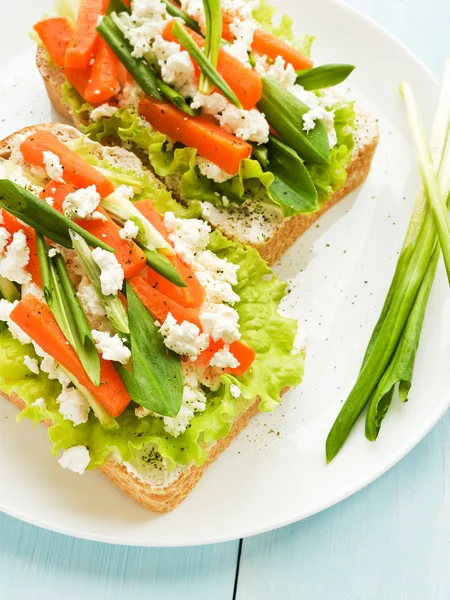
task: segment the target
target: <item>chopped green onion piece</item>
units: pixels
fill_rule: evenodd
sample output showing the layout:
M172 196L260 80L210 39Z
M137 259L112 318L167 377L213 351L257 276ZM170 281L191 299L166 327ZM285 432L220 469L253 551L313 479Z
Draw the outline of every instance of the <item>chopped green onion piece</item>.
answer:
M82 264L99 300L104 308L106 314L117 332L125 334L129 334L129 329L128 316L125 308L118 295L105 295L102 291L100 276L101 272L99 267L93 259L91 250L82 237L71 231L70 233L74 249Z
M220 0L203 0L206 25L205 38L204 55L216 71L217 66L222 37L222 12ZM207 95L211 93L214 87L214 83L208 74L203 69L200 75L199 88L200 92Z
M97 238L47 204L27 190L8 180L0 180L0 208L4 209L49 239L66 248L72 248L69 232L70 228L83 237L90 246L97 247L113 252L112 248L101 240Z
M201 31L198 23L178 7L173 5L169 0L162 0L166 7L168 14L174 17L179 18L185 22L188 27L197 33L201 35Z
M106 15L109 15L114 12L118 14L122 12L124 12L129 13L130 11L129 5L128 7L123 0L110 0L106 13Z
M5 278L0 275L0 293L1 297L9 301L9 302L13 302L20 299L20 294L17 288L14 283Z
M179 287L187 287L187 285L178 272L166 256L153 250L149 250L144 247L143 250L146 257L147 264L155 271L170 282Z
M439 184L438 177L433 167L431 155L423 123L415 98L409 85L405 82L400 85L400 89L405 105L409 124L419 167L424 187L433 212L435 225L439 239L449 282L450 282L450 225L446 203L447 194L441 188Z
M115 12L110 15L103 18L96 30L107 43L144 92L157 100L162 101L162 96L159 89L154 71L145 60L135 58L132 54L133 49L120 28L120 19Z
M69 276L63 256L58 252L53 259L48 256L49 249L42 235L36 232L37 249L46 301L63 333L78 356L88 376L97 387L100 383L100 360L90 328Z
M234 92L218 72L208 59L204 52L200 49L190 35L185 30L183 26L177 21L173 25L172 31L175 37L179 42L183 46L198 65L201 70L218 90L232 103L239 108L243 108L241 104Z
M187 114L191 116L198 116L201 111L192 109L184 97L180 93L176 91L164 82L158 78L158 84L161 91L164 96L173 104L178 108Z
M296 84L300 84L305 90L311 91L323 89L337 85L345 81L355 68L353 65L341 64L326 64L314 68L297 71L297 75Z

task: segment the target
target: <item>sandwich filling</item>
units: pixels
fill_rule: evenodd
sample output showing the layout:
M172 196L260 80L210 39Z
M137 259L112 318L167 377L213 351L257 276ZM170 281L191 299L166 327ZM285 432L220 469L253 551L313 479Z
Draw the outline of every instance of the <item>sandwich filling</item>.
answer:
M203 221L192 217L132 154L122 149L103 147L69 128L60 127L57 137L48 130L16 137L9 156L0 162L0 324L0 389L7 394L18 394L27 405L19 418L28 417L36 423L50 419L49 438L62 466L78 473L102 466L108 458L125 463L130 471L157 486L174 480L186 465L204 463L212 445L228 434L234 421L258 399L260 410L271 411L279 404L281 391L302 381L304 348L295 349L296 323L278 311L287 289L254 250L227 239Z
M204 216L230 207L245 220L248 213L261 212L269 221L315 211L346 183L346 167L352 159L356 126L353 101L329 89L344 78L353 67L334 65L319 66L319 77L313 72L305 79L305 72L316 71L309 57L312 41L310 37L294 39L290 19L285 15L277 26L273 24L274 9L264 1L223 0L220 4L222 24L215 28L206 20L203 1L183 0L180 4L155 0L133 0L129 8L124 5L121 12L113 2L105 17L100 16L98 36L109 45L118 75L110 81L109 93L99 82L95 93L90 94L100 56L94 52L85 75L87 86L71 76L71 45L78 35L83 5L67 18L67 4L57 3L59 18L67 19L66 54L61 58L61 45L55 50L45 31L54 27L51 19L38 23L36 30L49 55L48 60L64 70L67 80L62 87L62 98L85 133L95 141L126 144L146 156L155 172L186 204L199 200ZM217 36L221 43L212 77L216 85L206 85L203 59L197 55ZM119 37L127 51L126 57L115 45ZM141 72L143 68L156 87L152 88ZM128 71L125 77L120 76L120 69Z

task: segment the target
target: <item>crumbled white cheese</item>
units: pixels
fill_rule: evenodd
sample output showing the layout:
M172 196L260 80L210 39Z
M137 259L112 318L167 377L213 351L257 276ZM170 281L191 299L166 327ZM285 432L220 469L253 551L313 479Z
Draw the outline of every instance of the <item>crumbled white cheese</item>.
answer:
M135 416L139 419L145 418L146 417L153 413L152 412L146 408L142 406L137 406L139 407L135 408Z
M32 404L33 407L36 407L42 409L40 410L45 410L46 408L46 403L44 398L40 397L41 398L37 398Z
M235 176L228 173L217 165L210 161L202 157L196 157L197 165L201 174L217 183L222 183L234 177Z
M4 251L6 247L9 242L11 235L4 227L0 227L0 254Z
M181 51L181 47L178 43L174 42L166 41L161 35L157 35L153 43L152 48L155 57L160 67L164 65L170 57L180 52Z
M209 235L211 231L210 226L205 221L198 219L179 219L175 217L173 212L167 212L164 218L164 222L169 234L169 240L173 243L175 251L187 264L191 263L196 252L200 251L205 249L209 241Z
M222 339L228 344L240 339L239 322L239 316L236 310L229 306L224 304L216 304L209 307L200 314L200 322L204 332L208 333L215 341Z
M45 198L45 202L50 206L53 207L54 205L54 198L50 196L49 196Z
M116 106L112 106L106 103L93 109L91 113L90 112L90 117L91 121L97 122L99 120L103 118L109 118L113 116L117 113L118 109Z
M80 189L68 194L64 200L62 208L65 216L71 219L85 219L90 218L92 213L97 209L101 199L100 195L97 191L95 185L88 186L90 187Z
M5 252L0 258L0 275L11 281L21 284L27 283L31 280L31 276L25 269L29 262L30 255L30 251L27 244L26 236L23 230L19 230L14 234L10 243Z
M215 92L210 95L205 95L199 92L196 92L193 97L191 104L191 108L195 110L201 108L205 114L210 114L216 116L220 114L225 110L228 105L227 101L223 95L217 92Z
M30 282L26 284L22 284L21 288L21 292L22 298L29 294L31 294L38 298L39 300L43 300L45 299L43 290L37 285L32 281L30 281Z
M233 134L242 139L255 142L259 144L267 143L269 136L269 124L262 113L255 109L248 111L240 109L231 104L229 104L219 119L221 127L226 131Z
M175 54L171 55L161 67L161 76L164 82L171 86L183 96L186 97L190 97L194 95L197 90L195 70L190 55L184 50Z
M106 332L99 331L94 329L92 333L97 348L104 359L117 362L124 364L130 360L131 356L131 352L120 337L117 334L111 335Z
M86 446L81 445L77 445L70 448L64 451L61 457L58 461L61 467L70 469L72 471L81 475L84 473L89 464L90 460L90 455L88 450Z
M21 145L25 140L28 136L25 134L15 134L12 140L11 147L11 153L9 159L13 164L23 166L25 161L23 155L21 151ZM1 178L6 178L2 176Z
M196 412L203 412L206 407L206 398L202 391L199 383L197 379L192 376L185 376L185 381L183 393L181 409L176 417L163 417L165 431L176 438L183 433Z
M296 72L292 64L286 62L281 56L277 56L273 64L270 65L266 73L279 81L285 87L289 88L294 85L297 77Z
M142 58L151 51L151 42L158 34L162 33L165 23L165 18L166 10L165 6L160 0L144 1L140 0L139 2L133 2L132 19L137 26L125 29L125 36L133 47L132 55L136 58Z
M239 387L235 384L232 384L230 387L230 392L233 398L237 399L238 398L241 396L241 391Z
M224 302L232 304L239 301L239 297L234 291L232 286L237 285L237 273L239 266L218 257L211 251L207 250L197 254L194 267L195 273L199 281L205 289L206 295L206 302L209 304L215 304Z
M118 97L118 103L120 108L129 109L137 114L139 109L139 105L141 100L143 96L143 92L141 88L133 81L126 83L122 89ZM149 123L143 119L138 119L139 125L149 127Z
M42 187L34 184L24 175L22 167L18 166L14 171L7 176L9 180L26 189L38 197L44 189Z
M58 248L56 247L51 247L48 252L48 255L51 259L52 258L56 256L60 253Z
M108 222L108 218L105 214L98 210L95 210L92 214L91 216L92 220L98 220L104 222Z
M219 368L223 369L227 368L231 368L233 369L239 367L240 363L236 358L230 351L228 345L225 345L224 348L215 353L213 357L210 361L210 366Z
M123 228L119 231L119 235L122 239L127 240L131 240L136 238L139 234L139 227L131 220L127 220L124 225Z
M25 354L24 359L24 364L32 373L38 375L40 370L38 362L36 359L31 357Z
M244 20L236 16L230 26L230 30L236 40L230 45L224 46L224 49L242 63L248 68L252 68L249 62L249 53L251 49L253 38L257 25L255 21L246 19Z
M64 171L60 161L59 157L50 151L43 151L43 161L48 177L53 180L64 183L63 175Z
M124 271L113 253L97 247L92 252L92 257L101 270L100 278L102 291L104 295L113 295L123 288L124 276Z
M202 32L206 31L205 30L206 24L204 7L203 0L181 0L181 7L182 11L186 13L198 23Z
M31 343L31 338L15 323L10 319L10 315L18 303L18 301L10 302L5 299L0 299L0 321L6 322L9 330L13 337L19 341L20 343L25 345Z
M229 11L234 13L239 16L243 19L247 20L251 20L252 18L253 11L258 8L260 4L260 0L221 0L221 6L224 11Z
M89 417L90 407L85 397L75 388L67 388L62 391L56 400L59 406L59 411L65 419L73 422L74 427L87 422Z
M69 378L64 371L58 364L56 360L54 359L48 354L35 342L29 339L33 346L37 355L42 359L40 366L41 371L47 374L50 380L57 380L65 390L71 382Z
M195 324L185 321L179 324L170 312L159 330L164 339L164 344L171 350L178 354L187 356L194 362L202 351L203 352L209 345L209 335L201 333L199 329Z
M317 119L322 121L328 134L329 144L331 148L335 146L337 142L337 136L334 125L334 111L327 110L321 106L317 106L317 107L310 110L310 111L303 115L303 131L309 132L315 128Z

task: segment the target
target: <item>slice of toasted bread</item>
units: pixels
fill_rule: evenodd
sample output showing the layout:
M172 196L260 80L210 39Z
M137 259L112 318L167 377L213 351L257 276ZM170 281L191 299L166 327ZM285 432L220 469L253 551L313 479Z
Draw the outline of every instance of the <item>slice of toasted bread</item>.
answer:
M266 211L260 203L250 202L243 206L233 209L228 208L220 210L214 209L204 211L204 217L215 227L219 228L224 235L255 247L269 264L273 264L322 214L362 184L368 176L379 138L379 132L377 122L370 114L357 109L357 118L356 145L352 160L347 167L347 180L345 185L337 192L317 211L311 214L299 215L289 218L285 218L268 207ZM77 126L81 125L72 116L69 107L62 102L61 86L65 80L64 75L57 67L49 65L44 48L38 48L36 62L46 87L48 95L55 109ZM177 197L177 178L171 178L164 181Z
M113 483L129 496L148 509L158 512L170 512L187 497L203 475L208 467L231 443L247 425L252 416L258 413L258 397L233 423L230 433L226 437L221 439L210 448L208 458L202 466L190 465L182 468L177 472L178 477L165 485L152 485L135 475L127 465L111 456L99 470ZM30 135L35 131L44 129L49 130L64 142L76 139L83 135L71 125L53 123L27 127L13 134L0 142L0 158L9 159L19 137ZM125 161L131 169L135 163L142 169L139 159L130 152L120 148L104 147L98 144L98 150L111 162L118 161L122 166ZM22 410L26 408L26 402L15 393L8 396L0 391L0 394L16 406ZM52 422L45 422L49 427Z

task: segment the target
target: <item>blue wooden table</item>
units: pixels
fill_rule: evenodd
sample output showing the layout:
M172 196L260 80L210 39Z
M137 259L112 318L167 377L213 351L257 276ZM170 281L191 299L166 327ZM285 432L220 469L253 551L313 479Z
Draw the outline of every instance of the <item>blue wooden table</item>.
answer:
M450 600L450 435L450 414L447 415L426 439L398 465L375 483L339 505L310 519L274 532L242 541L188 549L140 549L97 544L57 535L0 515L0 600L124 600L142 598L146 600L194 599L199 600L283 600L288 599L321 600ZM446 0L349 0L350 4L369 15L401 39L439 76L445 56L450 54L448 33L450 22L450 3Z

